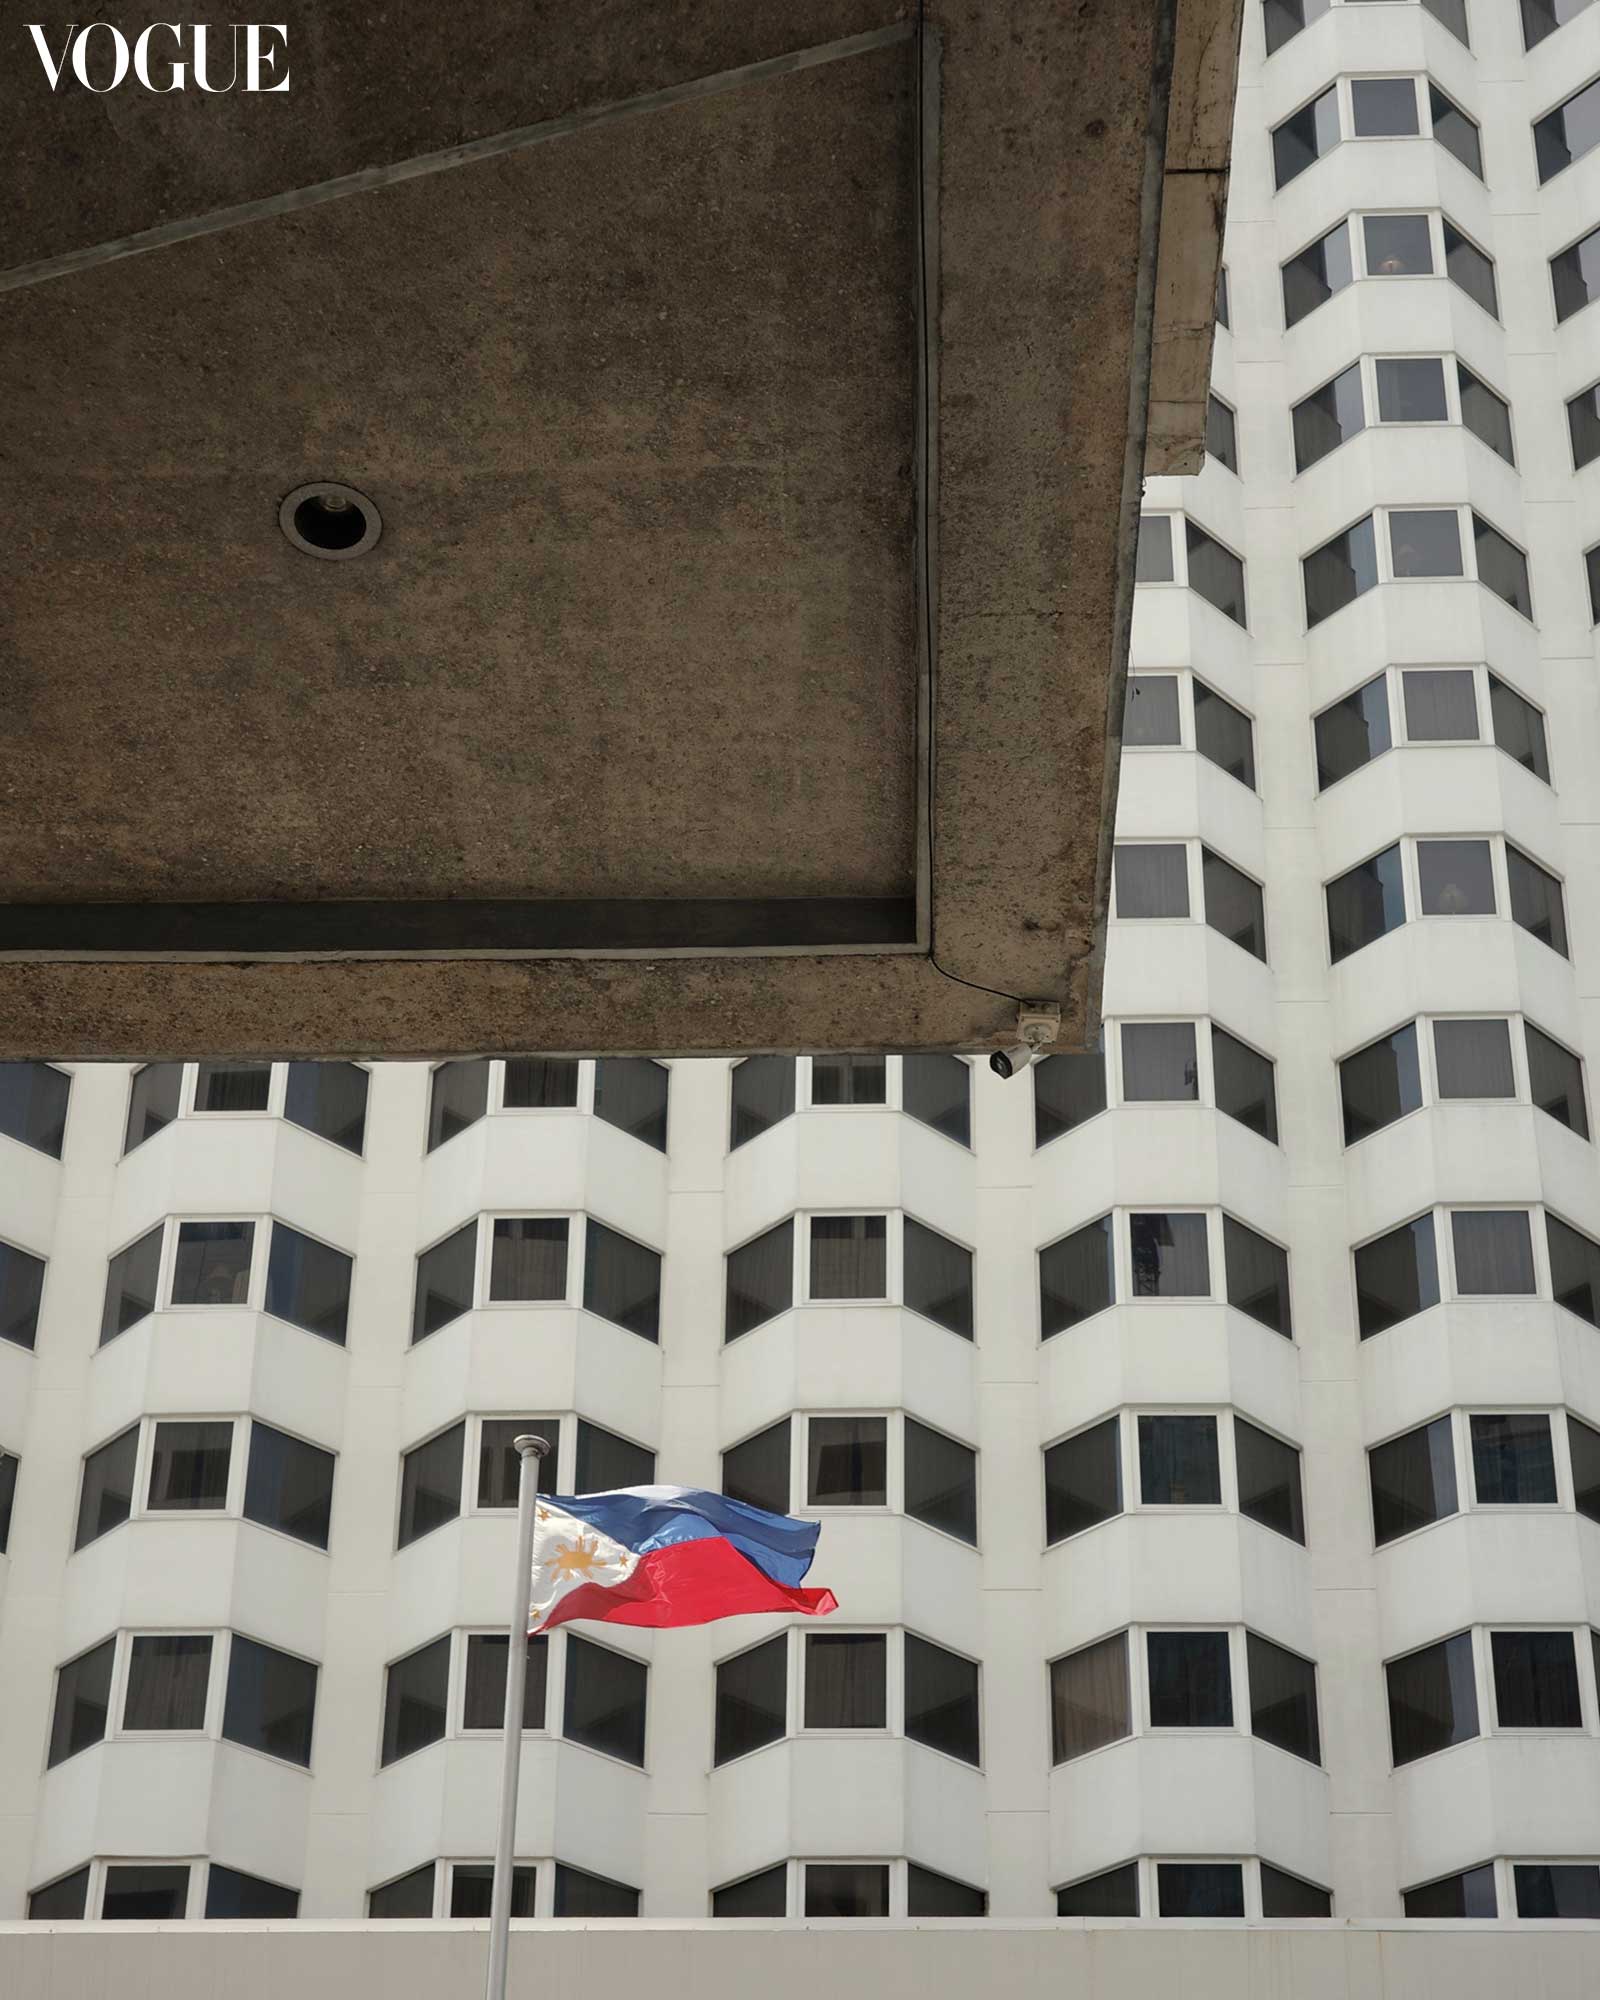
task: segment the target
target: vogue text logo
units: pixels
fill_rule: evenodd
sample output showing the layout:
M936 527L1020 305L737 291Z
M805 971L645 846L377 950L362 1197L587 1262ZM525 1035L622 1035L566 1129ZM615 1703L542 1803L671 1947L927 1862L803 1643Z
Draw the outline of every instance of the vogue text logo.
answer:
M287 26L281 23L232 23L230 44L227 30L168 22L151 23L131 40L111 23L96 22L81 26L69 23L58 52L52 51L45 26L29 23L29 31L53 92L69 74L85 89L100 95L116 89L131 76L139 87L158 94L185 90L191 77L195 89L215 95L235 90L267 93L288 91Z

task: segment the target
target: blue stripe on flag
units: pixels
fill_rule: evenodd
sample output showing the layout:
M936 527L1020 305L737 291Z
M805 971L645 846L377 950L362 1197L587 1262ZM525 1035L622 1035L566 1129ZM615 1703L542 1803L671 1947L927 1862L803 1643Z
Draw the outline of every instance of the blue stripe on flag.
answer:
M820 1524L771 1513L707 1490L683 1489L669 1496L658 1491L620 1491L579 1496L551 1496L551 1503L640 1554L675 1543L718 1536L726 1539L760 1570L779 1583L792 1587L804 1580L813 1560Z

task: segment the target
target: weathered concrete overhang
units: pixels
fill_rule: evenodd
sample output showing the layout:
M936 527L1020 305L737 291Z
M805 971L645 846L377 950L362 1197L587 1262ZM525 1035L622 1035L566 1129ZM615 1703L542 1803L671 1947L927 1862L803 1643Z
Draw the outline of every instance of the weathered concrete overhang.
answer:
M1081 1045L1096 1022L1140 474L1199 464L1241 0L459 0L439 9L285 0L287 92L57 86L13 17L0 67L12 172L0 277L5 626L0 755L0 1058L977 1047L1009 1036L1020 998L1061 1007L1061 1046ZM293 497L327 481L356 495L352 512ZM85 59L94 86L114 69L109 31ZM113 5L99 18L135 39L147 13Z

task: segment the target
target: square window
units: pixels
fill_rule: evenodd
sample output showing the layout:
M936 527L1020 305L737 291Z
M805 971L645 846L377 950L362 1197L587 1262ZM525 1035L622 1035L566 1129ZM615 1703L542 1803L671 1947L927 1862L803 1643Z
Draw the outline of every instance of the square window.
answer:
M1509 842L1505 845L1512 920L1536 938L1564 956L1569 956L1562 887L1560 881Z
M1415 80L1410 77L1390 78L1356 78L1351 81L1351 94L1354 137L1363 138L1419 135Z
M1338 534L1302 559L1302 577L1308 631L1373 587L1378 580L1373 516L1369 514Z
M1136 556L1136 583L1161 583L1175 581L1171 515L1142 515L1139 521Z
M1205 457L1221 464L1236 474L1239 470L1238 461L1236 421L1234 411L1213 394L1208 394L1205 438Z
M1051 1662L1050 1679L1053 1765L1069 1761L1132 1734L1128 1634L1120 1632Z
M1483 1864L1466 1871L1405 1892L1402 1899L1406 1918L1494 1918L1497 1914L1494 1868L1492 1864Z
M1198 1077L1194 1022L1134 1023L1121 1025L1122 1101L1198 1101Z
M879 1300L887 1298L887 1225L885 1216L813 1216L810 1225L810 1275L809 1296L813 1301L840 1300Z
M460 1421L437 1436L402 1454L399 1527L397 1547L402 1548L458 1517L461 1512L465 1427Z
M488 1060L476 1058L443 1063L432 1071L430 1083L430 1098L425 1150L431 1152L485 1116L487 1111L490 1065Z
M1286 328L1291 328L1353 280L1354 273L1349 223L1341 221L1334 229L1293 256L1280 268Z
M309 1061L288 1063L284 1115L287 1120L359 1156L363 1151L369 1080L367 1069L345 1061Z
M1249 1678L1252 1734L1314 1764L1320 1764L1320 1740L1317 1711L1315 1666L1312 1662L1251 1632L1247 1634L1247 1669Z
M1445 423L1448 419L1443 362L1439 357L1382 357L1375 361L1379 421L1386 423Z
M730 1342L789 1309L793 1306L794 1266L794 1220L790 1218L727 1255L726 1270L724 1341Z
M1138 1917L1139 1910L1138 1863L1130 1862L1100 1874L1057 1890L1057 1915L1063 1917Z
M904 1509L906 1514L975 1547L977 1540L976 1451L906 1416L904 1420Z
M593 1875L563 1863L556 1863L553 1914L557 1917L637 1917L639 1913L640 1891L636 1888Z
M792 1115L795 1109L796 1062L792 1056L752 1056L734 1066L731 1075L731 1113L730 1152Z
M1113 1301L1111 1262L1111 1218L1105 1215L1040 1251L1041 1324L1043 1338L1048 1338L1107 1308Z
M1157 1865L1158 1913L1163 1918L1199 1919L1210 1918L1241 1918L1244 1914L1242 1869L1239 1863L1211 1862L1161 1863Z
M57 1159L61 1158L70 1088L69 1075L47 1063L34 1061L0 1062L0 1133Z
M184 1066L181 1062L144 1065L132 1075L123 1150L124 1156L173 1122L178 1116Z
M1433 1030L1438 1091L1441 1099L1509 1099L1516 1095L1508 1023L1499 1019L1477 1020L1436 1019Z
M486 1730L502 1734L505 1726L509 1640L505 1633L475 1633L467 1635L461 1727L465 1730ZM522 1731L539 1731L545 1728L548 1669L548 1639L543 1633L527 1637L522 1719Z
M553 1108L576 1108L579 1078L579 1061L573 1058L526 1057L505 1059L503 1105L505 1109Z
M1228 1304L1285 1337L1293 1337L1287 1257L1286 1251L1227 1215L1223 1219Z
M1236 1415L1233 1421L1240 1514L1302 1545L1306 1542L1299 1450Z
M1253 727L1250 717L1196 678L1193 682L1196 746L1197 752L1253 791L1255 784L1255 769L1253 751Z
M1480 180L1484 179L1480 128L1470 117L1430 80L1428 90L1433 138Z
M1450 1417L1443 1416L1374 1448L1368 1454L1375 1540L1378 1547L1459 1511Z
M1499 319L1494 261L1464 236L1448 219L1443 218L1442 227L1446 275L1492 318Z
M782 1918L787 1914L787 1863L781 1863L739 1881L714 1890L712 1896L712 1917L725 1919Z
M666 1152L669 1076L667 1066L648 1058L599 1057L595 1063L594 1116L659 1151Z
M1119 1420L1113 1416L1048 1448L1044 1454L1045 1496L1047 1544L1052 1545L1123 1512L1119 1444ZM1596 1505L1600 1508L1600 1434L1596 1434Z
M1399 846L1391 846L1325 884L1331 962L1335 964L1406 923L1402 862Z
M854 1105L882 1105L886 1103L887 1057L880 1055L846 1055L842 1056L813 1056L812 1061L811 1102L813 1106Z
M1422 840L1417 843L1418 878L1420 911L1423 916L1494 915L1496 906L1490 844L1485 840Z
M108 1727L110 1690L115 1641L108 1639L58 1668L47 1763L48 1768L103 1740Z
M1479 1735L1471 1633L1461 1633L1385 1664L1393 1763L1397 1767Z
M1478 580L1527 619L1532 619L1531 589L1526 555L1488 522L1474 512L1472 520Z
M1583 1084L1582 1060L1529 1022L1524 1023L1531 1099L1533 1104L1586 1140L1589 1136Z
M254 1234L253 1222L197 1222L180 1222L171 1296L171 1305L227 1306L248 1304Z
M1364 1340L1438 1303L1439 1297L1433 1218L1430 1212L1356 1249L1354 1258L1359 1334Z
M202 1062L197 1065L197 1074L194 1107L196 1113L265 1112L268 1107L271 1077L271 1064Z
M1545 723L1542 713L1491 671L1488 677L1493 735L1496 745L1546 784L1551 783Z
M1431 275L1434 269L1429 221L1426 215L1368 215L1362 219L1367 276L1372 277L1403 275Z
M345 1253L275 1221L272 1225L265 1299L265 1312L342 1346L345 1341L354 1259Z
M411 1339L413 1345L471 1310L473 1306L478 1229L475 1219L418 1256L417 1262Z
M561 1420L542 1416L483 1419L480 1425L477 1506L481 1509L516 1509L519 1500L522 1461L514 1446L518 1435L542 1435L551 1447L547 1454L533 1458L536 1493L555 1493L561 1442Z
M971 1145L970 1092L970 1067L953 1054L909 1054L902 1057L902 1108L906 1114L965 1147Z
M887 1728L886 1688L887 1640L883 1634L824 1634L805 1634L805 1682L804 1727L808 1729L883 1729Z
M1390 749L1392 743L1386 679L1380 675L1319 714L1314 722L1319 790L1324 790Z
M1574 1641L1571 1632L1531 1631L1497 1631L1490 1634L1497 1722L1501 1728L1581 1729L1582 1721Z
M1246 624L1244 565L1239 557L1219 543L1192 520L1185 520L1185 530L1189 588L1242 627Z
M1473 1414L1470 1423L1474 1484L1479 1505L1554 1505L1558 1499L1550 1421L1545 1414Z
M1353 363L1293 407L1291 414L1296 473L1303 472L1364 429L1365 419L1360 363Z
M569 1227L567 1218L537 1217L495 1217L492 1222L489 1297L492 1302L563 1302L567 1299ZM470 1276L463 1289L470 1306Z
M1344 1143L1349 1146L1420 1107L1422 1101L1416 1029L1414 1022L1345 1058L1338 1063L1343 1114Z
M1155 1728L1233 1727L1228 1634L1224 1631L1182 1631L1147 1633L1150 1727Z
M782 1738L787 1734L787 1635L781 1634L716 1664L715 1677L714 1765L719 1766Z
M233 1426L232 1421L208 1422L157 1422L151 1458L147 1506L154 1511L220 1509L226 1506Z
M1462 576L1463 572L1459 519L1454 509L1424 509L1420 510L1390 510L1388 517L1393 573L1397 579Z
M1331 85L1317 97L1275 128L1271 133L1275 189L1280 190L1339 143L1340 135L1337 88Z
M368 1916L380 1919L432 1919L434 1906L435 1866L432 1861L368 1893Z
M131 1640L122 1724L124 1731L193 1732L204 1728L212 1648L211 1635L150 1634L136 1636Z
M1600 1325L1600 1246L1553 1215L1546 1214L1546 1228L1553 1294L1557 1303L1592 1324Z
M1497 1296L1534 1295L1536 1288L1530 1221L1526 1210L1455 1210L1451 1216L1458 1295L1466 1296Z
M577 1427L573 1490L578 1495L654 1485L656 1465L654 1452L580 1417Z
M979 1668L976 1663L908 1632L904 1639L905 1705L905 1732L907 1737L977 1767L980 1761L980 1735Z
M457 1863L451 1868L451 1896L449 1914L453 1919L488 1918L492 1913L493 1865ZM531 1865L513 1865L509 1915L515 1918L532 1918L535 1913L536 1868Z
M1507 402L1458 361L1457 368L1458 383L1463 425L1508 464L1515 464L1510 411Z
M973 1285L973 1253L906 1215L903 1222L904 1302L907 1308L967 1339L974 1338Z
M1134 845L1118 844L1113 852L1117 914L1120 919L1152 919L1187 918L1189 914L1187 851L1182 843L1159 844L1147 843Z
M722 1490L725 1496L772 1513L788 1514L790 1506L790 1421L787 1417L722 1453Z
M1479 734L1474 676L1470 669L1447 670L1407 670L1402 674L1407 734L1410 741L1477 741Z
M1140 1415L1137 1419L1141 1497L1145 1506L1219 1506L1222 1500L1216 1419L1212 1415Z
M252 1419L243 1512L244 1518L285 1533L323 1550L328 1548L335 1455Z
M117 1864L106 1867L100 1914L105 1921L178 1921L186 1916L190 1869L185 1865L142 1864Z
M231 1641L222 1737L271 1756L310 1768L318 1669L316 1665L238 1634Z
M1178 684L1176 676L1138 673L1129 675L1126 685L1123 738L1124 747L1178 746L1181 741Z
M811 1417L808 1424L807 1506L884 1506L887 1502L886 1458L887 1450L887 1420L882 1417Z
M74 1546L74 1552L129 1519L131 1510L140 1425L136 1423L107 1444L85 1455Z
M1131 1272L1131 1297L1209 1298L1211 1291L1205 1214L1190 1213L1157 1214L1139 1212L1129 1216Z
M880 1918L888 1916L888 1866L862 1863L809 1863L805 1866L805 1915L809 1918Z
M1030 1069L1033 1086L1035 1146L1039 1148L1106 1110L1106 1083L1103 1051L1097 1050L1048 1056L1034 1062Z
M1517 1914L1520 1918L1537 1919L1600 1920L1600 1868L1592 1864L1516 1863L1513 1870Z
M662 1258L659 1252L611 1229L591 1217L587 1219L582 1309L652 1342L659 1342L660 1299ZM562 1280L565 1285L564 1258Z
M34 1348L46 1265L45 1261L11 1244L0 1242L0 1337L30 1351Z
M1206 924L1262 961L1267 959L1262 886L1208 848L1202 848L1202 875Z
M451 1642L448 1633L389 1665L386 1671L381 1763L386 1766L443 1738L447 1724L447 1699Z

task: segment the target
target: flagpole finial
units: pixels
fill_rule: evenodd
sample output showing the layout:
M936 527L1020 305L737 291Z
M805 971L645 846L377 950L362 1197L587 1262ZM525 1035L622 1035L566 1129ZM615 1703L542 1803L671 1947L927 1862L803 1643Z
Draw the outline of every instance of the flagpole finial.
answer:
M551 1443L541 1435L521 1434L514 1438L513 1445L519 1456L525 1458L531 1456L542 1458L548 1456L551 1450Z

